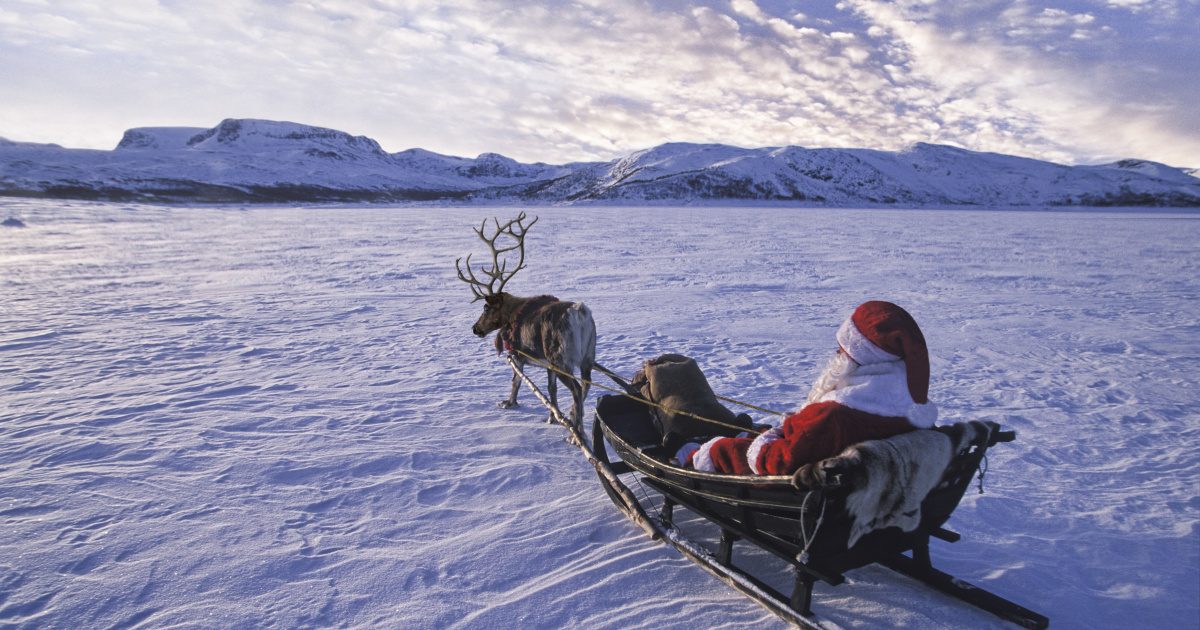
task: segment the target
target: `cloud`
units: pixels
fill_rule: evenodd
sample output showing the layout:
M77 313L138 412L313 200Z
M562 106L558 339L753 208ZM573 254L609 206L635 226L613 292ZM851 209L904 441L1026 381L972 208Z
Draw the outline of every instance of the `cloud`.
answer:
M762 24L766 24L769 18L759 7L753 0L731 0L730 6L735 13L744 16L757 23Z
M1186 163L1196 154L1196 132L1180 132L1185 87L1169 86L1172 72L1127 83L1137 67L1167 67L1146 48L1122 63L1132 41L1112 26L1115 14L1171 31L1156 20L1179 7L1151 1L1113 8L1102 2L1043 6L1030 2L952 3L847 1L835 9L806 5L804 15L775 0L714 0L700 4L619 0L537 4L493 0L440 2L321 0L286 2L230 0L217 9L202 3L134 1L103 5L77 0L45 4L15 0L0 10L0 73L11 78L0 85L0 136L103 148L113 147L125 127L148 125L207 126L229 116L293 120L373 136L392 152L416 146L464 156L494 150L527 161L601 160L666 141L722 142L746 146L859 146L894 149L920 140L1069 161L1127 154ZM1179 94L1150 103L1140 94Z
M1111 8L1124 9L1136 13L1144 11L1174 12L1177 7L1177 3L1173 0L1103 0L1103 4Z
M928 4L912 2L886 3L873 0L853 0L847 4L870 22L877 37L885 32L894 39L903 81L920 83L934 113L948 111L960 129L948 140L973 148L984 146L1001 151L1067 161L1099 161L1131 156L1148 157L1185 166L1200 160L1200 118L1186 102L1196 93L1195 82L1183 78L1192 71L1161 58L1144 58L1134 63L1124 55L1134 47L1128 44L1150 29L1123 21L1130 34L1122 35L1090 13L1039 7L1023 1L1007 3L997 14L942 16ZM1147 75L1171 75L1180 78L1180 86L1151 92L1141 90ZM1104 45L1090 49L1070 40L1098 37L1108 38Z

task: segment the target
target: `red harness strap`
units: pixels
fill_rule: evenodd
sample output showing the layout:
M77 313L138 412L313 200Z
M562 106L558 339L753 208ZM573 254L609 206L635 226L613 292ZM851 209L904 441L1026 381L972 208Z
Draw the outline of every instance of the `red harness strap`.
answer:
M553 295L542 295L531 298L517 310L511 323L507 330L502 327L497 334L495 344L498 354L505 350L511 354L514 352L514 348L520 344L520 327L525 318L536 313L546 306L561 301Z

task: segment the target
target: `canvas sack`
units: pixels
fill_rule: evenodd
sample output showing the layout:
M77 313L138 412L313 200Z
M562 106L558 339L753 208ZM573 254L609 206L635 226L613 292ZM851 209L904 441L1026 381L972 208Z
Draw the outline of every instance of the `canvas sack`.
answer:
M651 415L656 428L662 437L662 444L671 450L702 437L731 436L752 428L752 421L747 414L736 415L720 403L695 360L679 354L666 354L646 361L634 378L633 385L639 389L644 397L670 410L651 407ZM701 420L675 411L685 411L700 417L717 421L721 424Z

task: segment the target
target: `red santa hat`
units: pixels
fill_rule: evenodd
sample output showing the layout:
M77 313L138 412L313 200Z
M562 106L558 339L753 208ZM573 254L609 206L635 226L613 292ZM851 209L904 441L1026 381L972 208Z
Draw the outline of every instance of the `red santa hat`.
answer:
M912 406L905 414L916 426L931 426L936 419L936 407L927 400L930 374L927 346L921 330L910 314L897 305L883 301L868 301L859 306L838 330L836 337L841 348L857 363L864 366L900 360L904 361L904 371Z

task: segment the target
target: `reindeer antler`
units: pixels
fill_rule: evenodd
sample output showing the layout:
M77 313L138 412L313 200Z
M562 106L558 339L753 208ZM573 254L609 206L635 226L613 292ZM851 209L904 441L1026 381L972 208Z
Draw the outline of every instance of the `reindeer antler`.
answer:
M465 275L460 263L462 258L455 259L459 279L469 284L476 301L501 292L506 284L517 272L526 267L525 260L524 238L529 228L537 222L538 217L534 217L528 225L524 224L527 217L526 212L521 212L518 217L501 225L498 219L494 218L495 231L489 238L485 233L488 221L484 219L480 227L474 229L479 238L489 247L493 260L491 268L480 267L480 271L490 279L486 284L475 277L471 266L469 253L465 260ZM508 259L501 261L501 255L514 250L519 251L519 258L516 266L511 272L507 271ZM505 247L497 247L497 241L504 234L515 240L515 244ZM498 280L499 286L494 286Z

